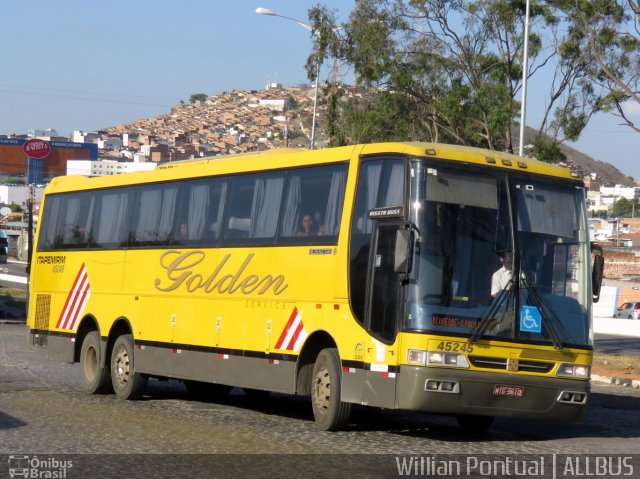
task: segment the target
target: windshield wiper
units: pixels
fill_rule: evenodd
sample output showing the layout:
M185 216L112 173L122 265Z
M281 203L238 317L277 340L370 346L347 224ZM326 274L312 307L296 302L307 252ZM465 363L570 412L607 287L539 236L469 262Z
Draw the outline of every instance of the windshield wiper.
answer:
M524 277L522 278L524 289L528 292L533 304L539 311L545 321L545 326L554 345L554 349L562 349L563 346L555 326L554 324L563 327L562 323L555 314L544 302L536 288Z
M506 284L505 288L498 292L496 296L485 313L478 322L471 335L468 340L470 343L474 343L479 339L480 339L491 323L490 319L494 319L495 315L500 309L503 303L507 302L512 295L514 290L514 282L512 278Z

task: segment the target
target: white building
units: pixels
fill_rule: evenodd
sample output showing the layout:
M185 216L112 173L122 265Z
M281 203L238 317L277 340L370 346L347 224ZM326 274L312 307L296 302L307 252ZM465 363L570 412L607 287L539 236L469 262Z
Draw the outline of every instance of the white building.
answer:
M97 143L99 138L98 133L90 133L79 130L74 130L72 134L72 141L76 143Z
M97 143L99 149L106 149L110 150L122 148L123 144L122 138L118 137L109 137L105 139L98 139Z
M155 169L156 164L152 162L127 162L115 160L100 160L96 161L86 160L69 160L67 163L67 175L103 176L108 176L118 174L128 173L138 171L149 171Z
M284 110L285 103L285 99L260 99L259 101L259 105L262 106L270 108L271 110L282 111Z
M640 187L626 187L622 185L618 184L614 186L600 186L600 192L603 197L613 197L618 198L623 197L629 200L640 199Z
M48 129L42 130L30 129L32 130L28 130L28 136L31 138L41 138L43 139L48 138L57 137L59 136L57 130L53 129Z

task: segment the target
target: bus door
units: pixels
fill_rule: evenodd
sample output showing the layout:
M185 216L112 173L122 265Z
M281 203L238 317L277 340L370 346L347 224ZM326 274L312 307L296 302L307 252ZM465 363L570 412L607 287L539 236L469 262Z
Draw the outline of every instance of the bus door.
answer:
M376 221L372 237L371 252L369 262L369 268L365 315L365 327L368 333L365 344L365 357L366 371L362 402L369 405L381 407L395 407L396 384L399 367L397 336L399 320L402 312L403 296L402 274L397 272L396 253L397 234L402 225L400 221Z

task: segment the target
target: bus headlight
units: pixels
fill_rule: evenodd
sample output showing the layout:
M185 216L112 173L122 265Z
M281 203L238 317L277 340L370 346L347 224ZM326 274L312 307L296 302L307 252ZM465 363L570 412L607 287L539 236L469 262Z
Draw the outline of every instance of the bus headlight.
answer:
M465 355L464 354L434 351L427 351L427 365L463 368L468 368L469 364Z
M426 364L427 352L426 350L413 349L409 349L407 355L407 360L408 364L424 366Z
M590 375L590 368L588 365L568 363L561 363L556 373L556 376L567 377L575 378L588 379Z

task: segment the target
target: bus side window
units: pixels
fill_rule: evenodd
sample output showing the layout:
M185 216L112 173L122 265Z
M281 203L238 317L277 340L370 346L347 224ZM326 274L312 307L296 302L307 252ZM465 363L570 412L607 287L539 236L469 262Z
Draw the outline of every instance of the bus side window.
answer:
M130 238L130 245L137 246L155 246L168 245L172 232L178 193L178 186L174 184L144 186L140 189L137 216L131 225Z
M172 244L187 245L192 245L200 243L205 234L207 219L210 206L210 185L203 180L185 182L180 188L176 208L176 220L173 226L172 237Z
M56 232L56 248L69 249L86 248L91 234L92 220L94 212L95 196L94 192L80 192L62 196L61 215L58 224L58 228Z
M92 232L91 247L110 248L126 245L128 229L129 210L131 211L130 197L132 192L132 188L124 188L124 189L101 192L97 192L97 197L98 209Z
M307 243L314 240L302 237L337 237L339 230L341 219L347 170L344 164L306 168L301 168L290 172L287 178L287 183L281 218L280 237L287 238L300 238L292 242L303 242ZM331 238L317 238L319 242L332 241Z
M229 200L227 209L224 239L229 240L245 239L252 243L256 242L263 244L275 241L277 227L284 182L284 172L275 172L273 173L262 173L238 176L231 179L230 184ZM234 241L228 241L232 246Z
M209 180L210 188L208 214L205 223L205 229L201 244L215 244L220 237L220 233L222 228L222 220L224 211L228 182L224 179L215 179Z

